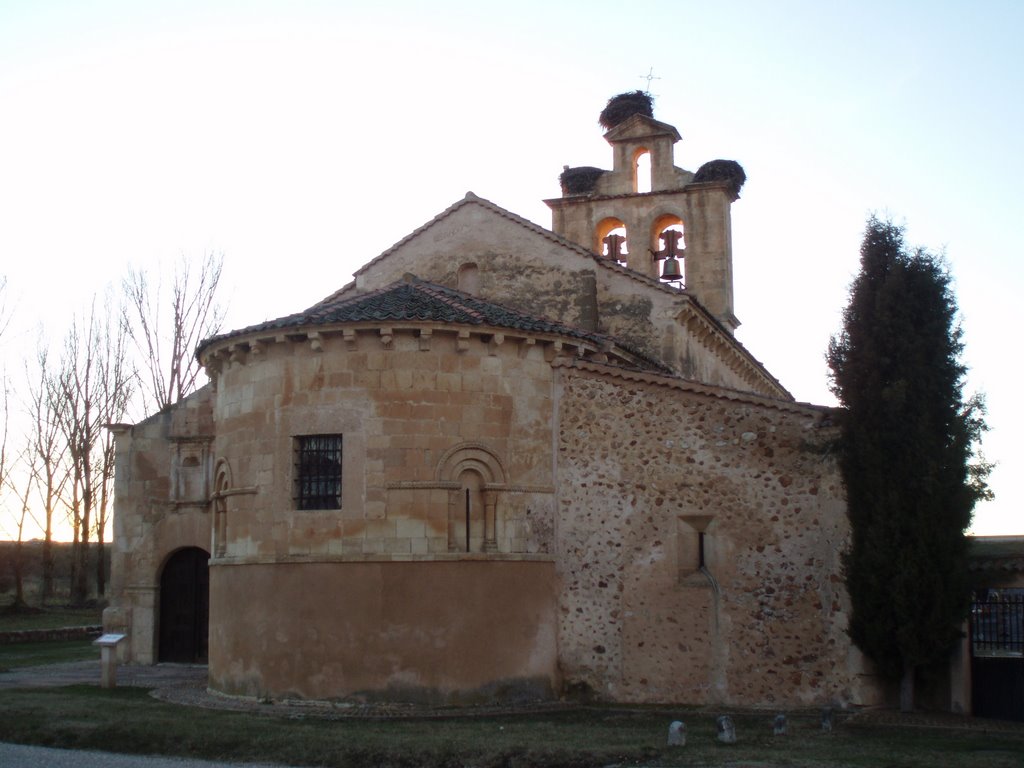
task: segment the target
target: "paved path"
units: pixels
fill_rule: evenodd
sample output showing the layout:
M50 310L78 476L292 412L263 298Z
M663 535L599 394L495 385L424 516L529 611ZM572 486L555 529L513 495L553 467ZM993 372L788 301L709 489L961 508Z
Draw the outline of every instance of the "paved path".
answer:
M5 743L0 742L0 764L6 768L243 768L286 768L269 764L215 762L181 758L142 756L80 750L65 750Z

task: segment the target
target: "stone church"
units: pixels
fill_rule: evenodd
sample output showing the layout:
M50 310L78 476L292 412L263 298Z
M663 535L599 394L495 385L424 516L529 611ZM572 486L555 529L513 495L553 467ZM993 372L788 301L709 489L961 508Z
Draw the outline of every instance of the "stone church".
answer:
M355 272L354 280L304 311L207 339L196 352L211 381L184 401L134 426L117 426L116 506L112 604L105 614L105 630L125 633L122 660L208 662L210 690L243 697L468 703L580 696L604 700L785 706L866 703L875 687L845 633L847 604L838 558L847 536L843 486L828 447L835 436L828 408L798 403L734 336L731 213L744 179L738 163L714 160L691 172L675 166L676 128L653 118L648 101L606 127L613 168L565 168L549 231L471 192Z

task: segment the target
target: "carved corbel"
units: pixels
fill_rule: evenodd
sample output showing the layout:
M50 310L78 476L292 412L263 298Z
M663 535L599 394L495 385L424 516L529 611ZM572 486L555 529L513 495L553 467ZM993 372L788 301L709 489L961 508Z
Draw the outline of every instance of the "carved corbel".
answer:
M546 362L552 362L563 354L564 348L563 342L560 340L555 340L546 346L545 351L545 358Z
M498 353L498 348L505 342L505 334L497 333L492 336L488 342L488 353L490 356L494 356Z

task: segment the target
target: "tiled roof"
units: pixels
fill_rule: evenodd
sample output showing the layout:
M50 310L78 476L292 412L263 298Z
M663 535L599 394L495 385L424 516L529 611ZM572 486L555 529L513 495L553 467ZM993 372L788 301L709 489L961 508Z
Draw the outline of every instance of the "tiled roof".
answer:
M532 316L476 297L451 288L419 279L412 275L406 275L405 279L371 292L330 297L301 312L210 338L198 347L197 356L207 347L223 340L258 333L304 327L358 323L377 323L426 322L485 326L575 338L588 341L600 348L613 344L645 363L644 367L661 371L669 371L664 365L615 341L611 337L583 330L541 317Z

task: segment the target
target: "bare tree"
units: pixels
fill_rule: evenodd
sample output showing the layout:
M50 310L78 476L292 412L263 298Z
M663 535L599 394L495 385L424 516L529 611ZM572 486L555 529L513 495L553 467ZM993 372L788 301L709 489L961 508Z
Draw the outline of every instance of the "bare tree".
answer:
M103 345L99 358L98 401L100 424L106 426L123 420L134 393L135 372L128 363L126 329L124 324L120 323L113 327L107 322L98 341ZM95 513L96 548L97 552L96 573L97 594L101 597L105 594L106 577L104 551L105 532L112 506L114 467L114 437L110 429L104 429L97 446L97 455L94 464L98 470L97 483L99 498Z
M8 444L9 422L9 384L6 369L0 368L0 496L2 496L9 483L9 467ZM4 335L9 321L9 315L6 305L6 277L0 277L0 339Z
M33 467L32 463L33 455L28 446L16 456L12 456L9 450L9 431L8 427L9 403L9 391L7 379L5 375L0 384L0 414L4 418L0 430L0 492L11 494L18 504L18 510L13 517L16 532L12 566L15 590L14 600L7 610L14 612L22 612L29 609L24 597L24 555L22 546L26 523L30 516L29 500L31 493ZM25 465L25 471L21 472L21 465ZM19 479L24 485L19 485Z
M8 426L9 404L9 393L8 382L5 371L0 371L0 492L7 485L8 477Z
M73 603L84 603L88 597L88 577L87 572L89 543L94 519L97 524L97 538L101 546L110 495L109 485L113 472L113 455L108 436L103 435L103 425L122 418L131 394L130 383L132 376L125 359L125 339L122 325L112 328L110 305L98 314L95 299L87 318L74 320L65 341L59 372L52 379L51 395L54 399L54 408L67 448L71 466L71 487L70 514L75 533L75 551L71 594Z
M31 517L30 510L30 502L35 470L35 456L29 443L18 457L20 463L25 463L25 471L21 479L24 484L19 490L8 476L8 486L18 500L20 509L17 518L17 530L13 563L15 587L15 596L13 604L9 609L14 612L28 611L28 606L24 597L24 555L22 547L26 522Z
M7 374L6 369L0 369L0 397L2 401L0 405L0 491L5 486L7 477L7 440L8 432L9 400L8 395L9 391ZM9 322L10 317L6 305L6 277L0 277L0 338L2 338Z
M4 493L9 484L8 426L9 404L9 393L8 382L5 371L0 370L0 497Z
M96 316L95 302L82 330L80 317L74 318L65 340L59 370L53 380L54 407L67 449L71 467L71 499L68 505L73 531L71 598L73 603L82 604L88 599L87 568L88 546L93 494L92 477L92 454L100 427L95 405L95 362L92 341Z
M6 276L0 276L0 337L3 337L10 323L13 313L7 302L7 280Z
M141 269L130 268L122 286L126 299L123 318L128 334L141 357L142 378L148 404L160 411L196 390L201 369L193 353L199 342L218 332L225 314L217 302L217 292L222 272L223 256L208 253L198 268L183 258L176 265L169 297L158 276L155 286Z
M53 390L52 374L49 367L49 352L40 337L36 358L36 370L31 372L26 363L26 372L28 399L27 408L30 420L30 448L34 456L34 482L42 510L42 526L44 537L42 551L42 572L43 576L42 597L44 601L54 596L53 522L58 501L63 492L69 476L68 466L64 459L64 446L61 439L61 426L57 416L55 399L50 395Z

